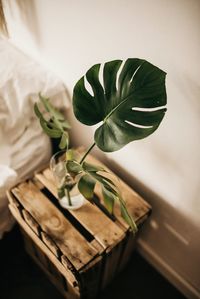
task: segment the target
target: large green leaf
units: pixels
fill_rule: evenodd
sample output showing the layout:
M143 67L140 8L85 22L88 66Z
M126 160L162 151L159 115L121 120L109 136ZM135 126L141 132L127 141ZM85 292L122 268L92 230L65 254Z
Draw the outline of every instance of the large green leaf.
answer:
M119 70L122 63L121 59L105 63L103 70L103 84L100 83L99 76L100 64L96 64L87 71L86 76L81 78L75 85L73 93L73 107L76 118L81 122L89 126L102 122L95 132L95 141L97 145L102 151L109 152L118 150L130 142L135 140L144 138L153 133L158 127L163 118L166 111L166 96L165 81L166 73L160 69L145 60L134 58L129 58L124 64L121 70ZM85 88L85 80L87 80L93 90L93 95Z

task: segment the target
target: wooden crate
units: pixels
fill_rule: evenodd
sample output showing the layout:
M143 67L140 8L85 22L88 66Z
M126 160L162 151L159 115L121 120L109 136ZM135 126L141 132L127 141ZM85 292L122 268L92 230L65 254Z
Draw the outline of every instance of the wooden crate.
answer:
M79 209L74 211L68 211L59 206L57 199L57 192L53 177L49 167L36 174L33 178L19 184L8 192L9 203L9 207L13 215L21 226L24 237L25 245L27 251L39 266L45 271L49 278L58 288L65 297L69 299L82 298L92 298L96 296L99 291L103 289L126 264L134 247L135 240L128 226L120 215L120 213L117 208L115 212L116 217L112 217L107 213L102 204L102 199L100 191L97 186L95 190L95 204L88 201ZM116 178L116 183L120 188L129 210L139 227L149 215L151 209L148 203L144 200L122 181ZM89 161L97 164L97 160L90 156Z

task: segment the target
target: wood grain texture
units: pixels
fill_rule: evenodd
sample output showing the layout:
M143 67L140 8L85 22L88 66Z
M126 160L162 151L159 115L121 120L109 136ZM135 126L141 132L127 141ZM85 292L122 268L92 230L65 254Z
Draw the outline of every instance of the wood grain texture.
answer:
M24 209L23 208L22 213L23 217L26 222L37 235L40 236L40 229L39 225L31 215L29 212Z
M8 200L10 204L16 211L16 213L20 214L18 215L21 216L23 218L22 210L21 206L19 202L12 194L10 190L9 189L6 193Z
M22 228L25 234L26 234L30 237L33 242L34 246L37 246L42 253L47 256L47 257L55 266L62 275L66 278L68 286L68 294L67 292L68 297L64 294L66 298L71 298L76 299L80 298L80 294L78 284L78 282L75 277L70 270L66 269L58 260L55 256L37 236L31 229L27 224L19 215L16 211L16 209L10 204L9 203L9 208L12 214ZM36 262L47 274L49 276L49 274L47 270L45 262L40 262L37 256L37 254L35 250L31 245L31 244L27 239L25 244L29 254L33 257ZM56 284L55 279L48 278L55 284Z
M46 232L60 249L63 254L67 256L70 261L74 266L78 270L79 270L86 265L89 261L95 257L98 253L94 247L90 243L86 241L83 237L63 215L48 199L47 197L43 195L33 183L30 181L21 184L11 190L18 199L22 205L32 216L36 221L40 224L42 231Z
M58 258L60 258L61 254L61 252L57 245L55 243L49 236L47 233L43 232L41 232L41 237L43 241L47 246L55 255Z
M121 260L120 260L124 246L125 238L120 239L122 240L118 240L118 242L112 246L107 248L104 258L104 266L102 274L101 289L104 289L112 280L118 271L118 267L120 263Z
M103 213L99 209L97 206L86 200L84 205L80 209L76 210L68 210L84 227L88 231L92 234L97 241L101 244L103 248L106 248L114 243L124 235L123 230L111 220ZM36 178L57 198L57 189L53 177L52 172L47 168L40 174L36 174Z
M81 292L83 294L83 298L88 298L86 299L94 298L96 297L100 289L100 285L102 269L103 266L102 261L102 256L100 256L95 259L88 265L82 270L81 269L80 274Z
M33 259L36 263L43 271L48 277L49 279L56 287L62 294L66 299L78 299L80 298L80 294L78 289L76 288L72 288L69 284L67 280L65 278L61 273L48 258L46 258L45 254L39 249L37 247L30 238L29 239L25 233L24 234L25 248L29 254ZM34 250L31 250L30 246L34 246Z
M127 233L126 237L124 241L123 250L122 250L118 265L117 270L116 268L116 273L117 273L124 269L132 255L133 251L135 247L136 241L137 236L133 236L133 233L129 230Z

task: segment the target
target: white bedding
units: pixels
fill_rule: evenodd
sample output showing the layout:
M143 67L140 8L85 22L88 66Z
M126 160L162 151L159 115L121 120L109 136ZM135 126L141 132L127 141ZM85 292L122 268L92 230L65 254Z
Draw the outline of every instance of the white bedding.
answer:
M30 58L25 55L17 49L5 39L0 39L0 239L4 232L9 230L13 224L13 219L10 214L8 208L8 204L6 196L6 190L12 186L18 181L32 174L35 169L41 164L49 160L51 153L51 146L49 138L43 133L33 111L33 103L38 100L38 93L40 92L44 95L50 97L53 102L59 107L69 107L69 102L65 87L61 80L45 69Z

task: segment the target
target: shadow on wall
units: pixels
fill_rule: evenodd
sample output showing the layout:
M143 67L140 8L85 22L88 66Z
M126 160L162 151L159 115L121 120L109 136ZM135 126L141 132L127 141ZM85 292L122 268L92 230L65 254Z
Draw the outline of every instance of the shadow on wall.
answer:
M198 266L200 262L199 251L199 240L196 236L199 231L199 228L197 224L176 208L175 208L157 194L148 188L140 181L125 170L112 160L112 161L107 160L106 164L112 170L148 202L152 205L152 214L145 224L140 233L138 241L138 250L147 257L148 261L152 262L155 266L159 259L170 268L166 271L160 269L160 261L157 265L157 269L165 274L172 283L174 283L173 273L176 273L177 277L181 277L186 281L192 281L195 286L199 286L200 270ZM178 281L175 285L180 287L180 290L184 289L178 278ZM148 253L146 248L150 248ZM172 271L170 275L169 269ZM154 255L150 257L151 253ZM190 256L192 258L185 258Z
M187 223L187 215L183 215L183 213L179 213L179 211L175 208L171 206L168 202L157 193L153 191L149 188L145 186L142 182L132 175L112 159L113 160L111 160L105 156L104 157L104 162L111 170L131 187L151 205L153 209L152 213L152 217L158 215L160 219L165 219L169 217L175 217L176 224L180 223L181 228L184 229L186 236L188 232L190 234L192 233L187 229L188 222L191 222L191 220L189 217ZM184 217L185 228L184 226L181 217ZM168 211L170 205L170 214ZM173 190L170 191L173 192ZM195 227L198 228L198 226Z

